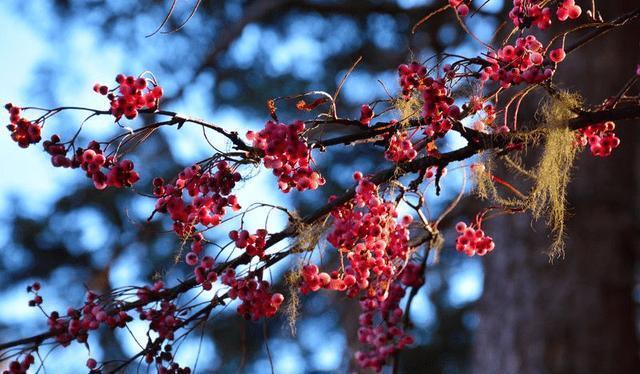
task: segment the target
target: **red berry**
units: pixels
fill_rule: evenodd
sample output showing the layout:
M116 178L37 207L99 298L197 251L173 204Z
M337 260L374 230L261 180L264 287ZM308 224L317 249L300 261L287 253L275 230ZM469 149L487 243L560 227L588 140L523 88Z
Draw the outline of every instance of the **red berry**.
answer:
M565 59L566 55L564 49L560 48L551 51L549 56L552 61L556 63L560 63L561 62Z
M153 88L152 93L154 98L158 99L162 97L163 95L163 89L159 86L157 86Z

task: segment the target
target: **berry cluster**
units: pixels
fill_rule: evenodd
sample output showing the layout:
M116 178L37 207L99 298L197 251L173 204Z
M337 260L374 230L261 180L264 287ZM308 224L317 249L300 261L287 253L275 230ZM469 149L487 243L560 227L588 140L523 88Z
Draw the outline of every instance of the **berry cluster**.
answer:
M517 39L515 45L507 45L495 52L489 52L487 62L491 65L484 68L480 76L481 81L485 81L490 80L498 82L505 88L522 83L535 84L543 82L553 75L553 70L549 67L544 68L543 45L532 35L528 35Z
M174 221L173 226L174 231L182 238L188 238L195 235L195 229L198 224L208 227L218 226L229 207L234 211L241 209L236 196L231 194L232 189L241 178L240 174L231 169L225 161L220 161L216 165L216 173L206 172L197 164L186 168L180 172L174 184L166 184L162 178L153 179L154 195L158 197L156 204L156 211L169 214L170 218ZM192 199L189 203L183 197L185 191ZM201 247L201 243L193 244Z
M230 231L229 235L230 239L234 241L237 248L244 249L250 257L257 256L261 258L264 257L265 251L267 231L264 229L258 229L255 234L251 235L247 230L239 230L241 231L234 230Z
M345 270L343 275L353 275L356 281L350 286L346 287L348 294L354 296L362 289L367 289L368 293L376 296L382 299L386 298L384 285L396 276L400 269L398 264L405 263L410 253L408 245L409 234L408 227L412 220L410 216L405 216L401 221L397 222L398 215L392 202L385 201L379 197L377 185L363 178L362 173L355 173L354 178L358 183L354 200L333 210L331 214L334 220L333 229L327 236L327 240L342 253L346 253L349 264Z
M400 65L398 70L399 74L403 97L408 100L411 96L413 91L417 91L420 95L423 101L423 106L421 115L427 125L425 132L428 137L438 136L442 136L453 127L448 117L458 119L461 113L460 108L453 104L455 100L450 95L450 91L446 86L447 79L455 75L449 66L445 69L446 77L434 79L426 75L427 68L417 62L413 62L409 65Z
M473 225L468 226L463 222L458 222L455 227L459 235L456 241L456 250L465 254L470 257L476 254L479 256L483 256L493 250L495 246L493 239L489 236L485 235L484 231L479 228L475 229L471 226Z
M161 350L159 346L149 347L144 357L146 363L151 364L155 361L156 369L159 374L190 374L192 370L188 367L181 367L178 363L174 362L175 357L173 352L173 346L170 344L165 344L164 349Z
M597 157L606 157L611 155L612 151L620 145L620 139L614 134L615 126L615 122L610 121L595 124L579 129L577 133L577 141L579 145L584 146L589 145L592 154Z
M109 329L124 328L128 322L134 319L122 310L107 311L99 304L98 295L90 291L86 294L86 302L82 309L76 309L70 308L67 310L66 317L61 317L57 311L53 311L48 318L49 331L54 334L56 341L65 347L75 340L83 344L87 341L89 331L98 329L102 325L106 325Z
M89 176L93 179L94 185L97 189L103 189L109 186L120 188L123 187L129 187L139 180L139 175L134 169L134 165L132 161L128 160L123 160L116 164L114 159L106 176L100 171L100 168L105 166L107 160L103 157L99 157L102 154L93 152L90 148L83 153L83 162L80 166L87 171L87 176ZM98 159L98 161L93 158L95 155Z
M67 150L64 144L62 144L59 135L55 134L50 137L50 140L43 141L43 145L45 152L51 155L51 162L54 167L72 167L73 160L66 157ZM80 163L79 162L74 165L75 168L79 167Z
M422 116L426 123L430 124L430 128L426 132L426 136L443 136L452 126L447 117L457 119L461 112L457 106L453 105L454 101L445 85L445 78L435 79L427 78L425 89L421 91L424 102Z
M391 137L389 141L389 145L385 153L385 158L396 163L401 163L408 162L414 159L417 155L416 151L413 147L412 143L406 132L395 134Z
M310 167L311 155L307 142L300 136L304 132L305 126L302 121L296 121L289 125L268 121L264 129L258 132L248 131L246 135L249 140L253 142L254 147L264 152L264 166L273 170L274 175L278 176L278 186L285 194L295 187L299 192L309 189L314 190L325 183L324 178Z
M210 256L204 256L202 260L199 265L194 268L195 279L198 284L201 284L203 289L207 291L211 290L213 285L218 279L218 274L214 271L213 267L214 263L214 259ZM197 256L194 252L190 252L187 256L186 262L190 265L194 266L193 265L197 264ZM195 263L192 261L195 256Z
M354 199L350 202L335 208L331 214L334 220L333 229L326 238L342 255L346 254L348 261L346 268L328 273L319 271L317 265L307 265L302 268L301 292L305 294L322 288L345 292L350 297L357 297L363 289L365 293L361 302L362 312L360 319L359 340L372 348L357 353L356 358L360 366L379 371L391 355L414 341L399 327L402 317L402 310L398 305L405 292L397 280L401 279L408 285L422 284L423 280L418 267L409 264L405 267L411 252L408 244L409 236L408 227L412 220L408 215L397 222L398 215L393 203L383 200L379 195L377 186L364 178L361 173L356 172L353 177L358 183ZM374 318L379 315L381 323L374 323Z
M140 288L136 291L136 296L138 297L139 301L143 303L147 303L152 300L156 300L166 291L165 286L163 281L157 280L150 288L147 284L144 287Z
M301 292L306 295L311 292L315 292L322 288L327 288L330 282L331 278L328 273L320 273L318 267L315 265L306 265L302 268L301 275L302 279L300 287Z
M495 106L491 104L486 104L483 108L483 103L480 98L474 96L470 99L469 103L464 105L465 109L469 110L469 112L474 114L480 112L479 118L472 123L472 128L479 132L487 133L490 128L497 132L508 130L508 128L498 129L494 124L496 117L496 111Z
M178 317L176 304L170 301L163 300L157 309L152 308L145 310L139 310L139 316L141 320L148 320L149 322L150 329L156 331L161 339L173 340L175 331L179 328L182 320Z
M29 369L35 362L35 358L33 354L29 353L30 354L26 354L22 360L15 360L10 362L7 369L2 372L4 374L27 374Z
M322 288L337 291L345 291L355 285L357 282L352 269L347 269L342 277L340 276L339 272L335 271L330 274L324 272L320 272L316 265L311 264L303 266L301 273L302 278L301 287L301 291L303 294L307 294L311 292L315 292Z
M86 149L78 148L74 154L73 158L66 157L67 150L60 142L59 136L54 134L51 138L43 143L45 151L51 155L51 161L54 167L74 168L81 168L86 172L86 176L92 180L96 188L101 190L107 187L114 187L119 188L126 187L130 187L140 179L139 174L135 171L133 162L129 160L123 160L118 162L114 156L105 157L98 142L94 141L90 142Z
M95 187L101 190L109 186L118 187L130 187L139 180L139 175L134 169L134 165L132 161L128 160L123 160L118 163L113 156L105 157L97 142L92 141L86 150L79 149L75 155L76 163L79 162L79 166L86 172L87 177L92 179ZM102 172L102 168L107 168L108 171L106 175ZM64 165L70 164L67 160ZM72 168L74 164L72 160L71 164Z
M464 17L468 15L470 9L468 4L471 1L467 0L449 0L449 2L450 6L454 8L458 14L462 17Z
M551 8L543 6L548 2L540 0L513 0L513 7L509 13L509 17L515 26L522 29L534 26L542 30L548 28L552 22L552 12ZM556 16L559 21L565 21L568 19L576 19L581 15L582 11L581 7L575 4L575 0L563 0L558 6L556 12Z
M579 5L576 5L574 0L563 0L556 11L556 15L559 21L564 21L568 19L576 19L581 16L582 10Z
M119 121L123 115L128 119L134 119L137 115L139 110L144 109L154 110L158 108L159 100L163 95L162 87L143 77L126 76L122 74L118 74L115 79L119 86L110 90L107 86L96 83L93 88L94 91L107 97L110 101L110 113Z
M192 372L190 367L181 367L177 362L172 362L168 364L168 367L158 364L157 369L159 374L189 374ZM171 356L161 355L162 360L167 361L172 361L173 357ZM161 360L157 357L156 357L156 363ZM162 352L165 353L167 352Z
M388 297L381 301L372 297L366 297L360 301L362 312L359 317L360 326L358 330L358 337L360 342L368 346L369 350L356 352L355 359L362 368L369 368L380 372L388 359L408 345L413 344L414 339L402 329L402 321L403 311L399 304L405 294L405 289L399 284L394 282L389 286ZM379 322L375 323L376 315L379 315Z
M552 12L549 7L540 7L541 0L513 0L513 7L509 13L509 17L517 28L527 28L533 25L537 27L541 30L543 30L550 26L552 22L551 20Z
M30 300L29 299L28 305L31 307L35 307L41 305L43 301L43 298L39 295L38 294L39 289L40 290L41 286L39 282L34 282L33 284L27 287L27 291L28 293L32 293L34 294L34 298Z
M425 282L423 274L424 271L423 266L418 263L412 262L408 262L401 274L400 279L401 283L406 286L415 288L421 286Z
M237 279L234 269L228 269L221 277L222 283L231 287L228 294L231 299L238 299L243 302L237 307L237 313L246 319L256 321L264 317L272 317L277 311L284 300L284 296L279 293L271 293L268 281L254 279L254 277L249 278Z
M425 81L427 72L426 67L415 61L410 64L401 64L398 69L400 85L402 89L402 94L405 99L410 98L414 90L420 90L424 86L423 82Z
M26 148L31 144L35 144L41 141L41 126L37 123L30 121L25 118L21 117L22 109L9 103L4 106L10 112L10 123L6 128L10 131L12 140L16 142L22 148Z

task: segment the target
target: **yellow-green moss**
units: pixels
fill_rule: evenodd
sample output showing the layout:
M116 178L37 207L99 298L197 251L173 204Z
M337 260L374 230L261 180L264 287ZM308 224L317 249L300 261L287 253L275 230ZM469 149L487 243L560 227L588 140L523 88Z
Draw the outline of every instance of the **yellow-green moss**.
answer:
M566 210L566 193L577 151L574 132L566 127L567 121L575 116L574 109L581 105L580 97L574 94L560 91L545 101L538 110L537 117L542 124L539 128L533 131L519 134L519 139L528 145L542 143L542 152L536 167L532 170L528 170L520 159L503 158L506 166L516 173L534 181L527 197L514 197L506 198L501 195L491 177L491 171L493 164L490 158L484 161L484 171L475 173L476 192L479 197L490 200L506 208L523 208L530 211L535 220L544 217L553 235L553 241L549 250L549 254L552 260L564 255L564 250Z
M422 111L423 102L419 96L420 95L414 94L407 101L403 98L399 98L394 101L394 105L396 109L399 113L399 117L404 121L416 120L420 119Z
M545 216L554 236L549 254L552 259L563 256L564 252L566 208L566 192L577 151L574 132L566 127L566 122L576 115L572 110L580 105L580 99L577 95L566 92L559 92L542 105L539 112L544 122L547 133L545 139L543 153L535 171L536 181L528 198L528 207L536 219Z
M286 304L285 313L287 317L289 328L292 336L296 336L296 324L299 311L300 304L299 295L299 284L301 275L299 271L291 271L286 276L286 282L288 290L287 300Z

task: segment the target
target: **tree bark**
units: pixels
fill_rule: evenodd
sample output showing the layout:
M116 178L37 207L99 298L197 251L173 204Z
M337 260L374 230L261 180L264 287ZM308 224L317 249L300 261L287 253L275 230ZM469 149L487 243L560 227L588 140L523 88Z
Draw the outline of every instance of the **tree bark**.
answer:
M634 284L634 270L638 249L639 216L638 177L640 134L637 123L618 123L618 131L622 144L610 158L602 159L593 157L588 150L582 152L569 189L568 237L565 257L551 264L545 252L550 244L548 230L540 225L531 225L531 219L522 215L487 224L486 231L495 231L496 251L484 259L485 278L483 295L478 307L479 323L474 340L473 373L640 373L635 315L636 306L632 296ZM560 86L581 92L587 102L594 104L611 95L615 95L632 75L640 58L639 38L640 28L637 22L604 36L570 55L558 74ZM605 19L612 19L639 6L637 0L597 1ZM591 2L582 2L583 15Z

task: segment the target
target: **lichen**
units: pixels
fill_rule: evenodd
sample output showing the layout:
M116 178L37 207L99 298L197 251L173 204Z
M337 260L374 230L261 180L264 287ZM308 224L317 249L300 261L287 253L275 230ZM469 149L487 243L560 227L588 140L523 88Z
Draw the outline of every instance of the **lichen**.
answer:
M411 120L417 120L421 118L423 103L419 95L415 94L407 99L399 98L394 101L394 105L399 114L399 118L403 120L402 124L406 124Z
M560 91L556 93L541 105L536 116L543 125L538 129L528 132L520 132L517 139L530 146L542 142L542 152L537 164L532 170L527 169L521 159L502 158L507 168L534 182L526 196L502 197L492 177L493 161L490 157L484 160L482 170L474 173L476 194L481 198L490 200L507 209L525 209L531 212L534 219L544 218L553 235L553 240L548 252L551 260L564 256L564 242L566 238L565 223L567 216L567 189L577 151L574 132L565 126L567 121L575 116L574 109L580 107L581 102L580 97L574 94Z
M299 312L300 303L299 294L299 284L301 276L299 271L291 271L286 276L286 283L288 290L288 294L285 312L287 319L289 328L292 336L296 336L296 325L297 319Z
M528 207L535 219L545 216L554 236L549 252L551 259L563 256L564 252L566 208L566 193L577 151L574 132L566 127L566 122L576 114L572 110L580 105L580 99L577 95L565 92L559 92L542 105L539 112L544 122L546 131L543 152L535 171L536 180L527 200Z

